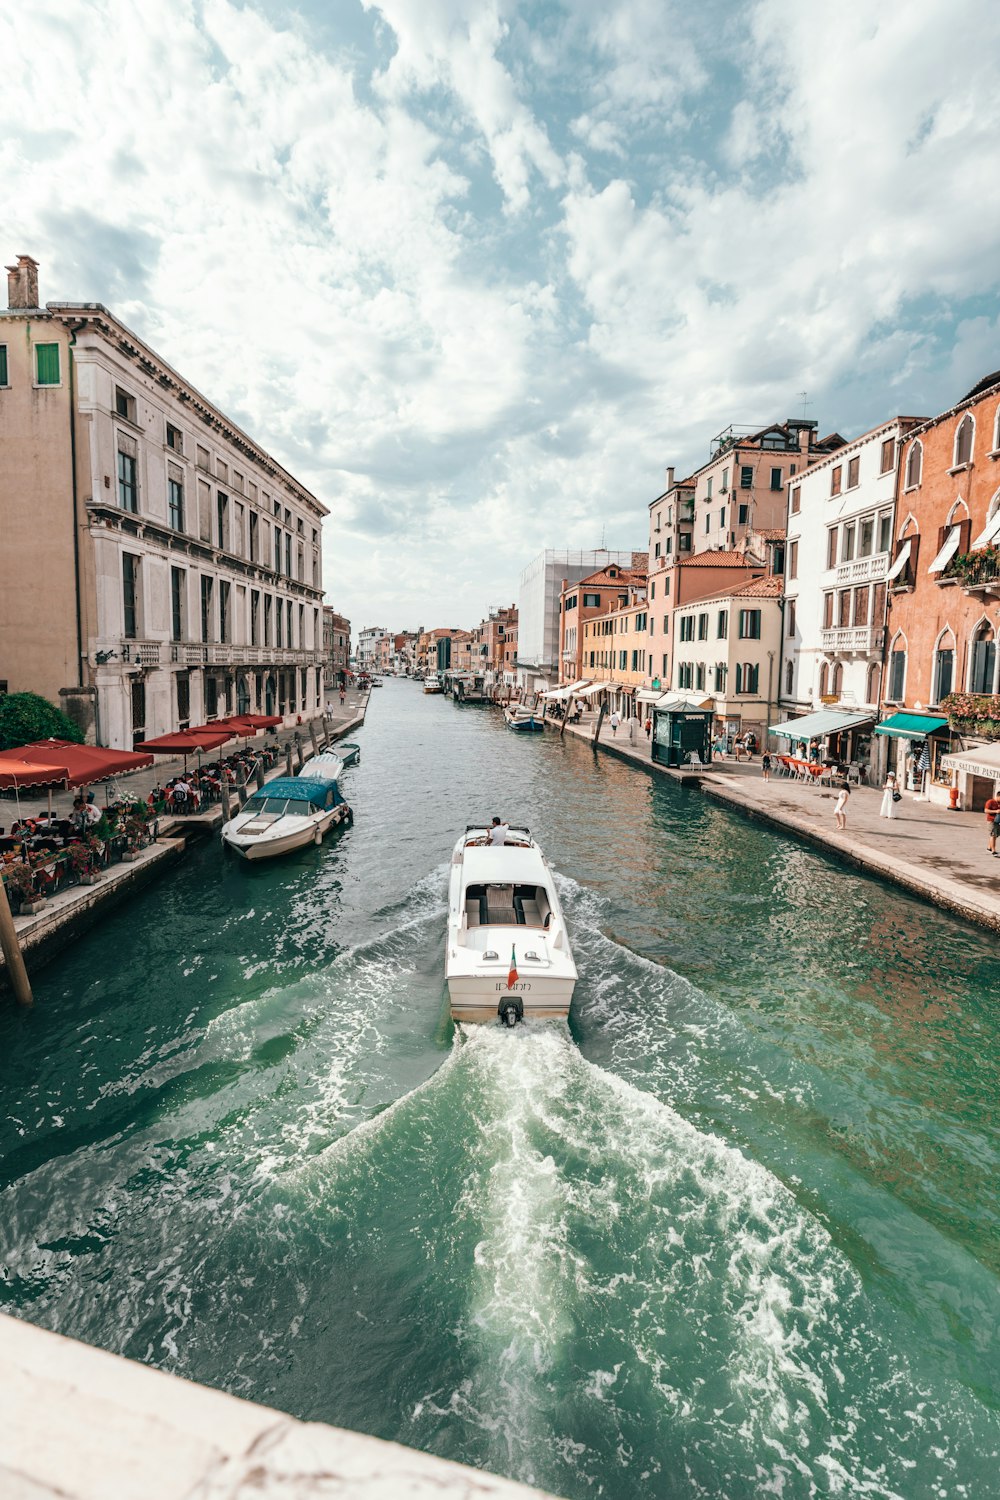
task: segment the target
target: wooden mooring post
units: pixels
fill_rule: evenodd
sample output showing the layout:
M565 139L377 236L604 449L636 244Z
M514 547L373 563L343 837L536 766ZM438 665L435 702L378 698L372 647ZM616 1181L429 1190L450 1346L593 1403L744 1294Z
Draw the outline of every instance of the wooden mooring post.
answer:
M33 1004L33 997L4 883L0 879L0 943L6 964L8 977L17 1003L27 1006Z
M292 750L292 746L291 742L287 742L285 747L286 751L286 773L289 778L293 775Z
M319 754L319 747L314 720L309 720L309 731L314 756Z
M607 711L607 707L606 703L602 703L599 712L598 718L595 727L592 742L596 745L598 741L605 716Z
M228 822L231 817L231 812L230 791L228 781L224 772L222 772L220 782L221 802L224 822Z
M263 761L260 757L256 762L255 773L255 779L258 790L262 790L265 784L265 774Z

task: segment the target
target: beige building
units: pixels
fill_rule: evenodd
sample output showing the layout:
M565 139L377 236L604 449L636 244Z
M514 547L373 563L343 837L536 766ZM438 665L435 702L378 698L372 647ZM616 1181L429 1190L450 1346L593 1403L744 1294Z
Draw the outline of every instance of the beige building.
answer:
M609 705L628 715L636 712L636 695L648 675L649 617L644 588L631 588L628 603L614 605L607 613L594 616L584 621L581 677L593 683L606 683L610 690Z
M783 578L774 574L741 581L674 611L674 668L669 690L713 699L716 717L715 731L729 738L753 730L761 747L778 697L781 648Z
M323 684L321 525L327 510L309 491L102 305L39 303L37 264L25 255L9 271L9 309L0 313L0 674L9 691L32 690L65 707L97 741L120 749L171 730L238 712L273 712L289 718L321 708Z
M322 617L324 664L324 686L328 697L345 683L350 661L350 621L329 606L323 606Z

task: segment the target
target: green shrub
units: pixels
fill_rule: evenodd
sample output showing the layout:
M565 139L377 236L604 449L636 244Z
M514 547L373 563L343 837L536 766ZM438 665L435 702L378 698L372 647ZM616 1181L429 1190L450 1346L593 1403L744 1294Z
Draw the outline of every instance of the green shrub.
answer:
M62 711L37 694L22 692L5 696L0 702L0 749L12 749L43 739L56 738L82 744L84 737L78 726Z

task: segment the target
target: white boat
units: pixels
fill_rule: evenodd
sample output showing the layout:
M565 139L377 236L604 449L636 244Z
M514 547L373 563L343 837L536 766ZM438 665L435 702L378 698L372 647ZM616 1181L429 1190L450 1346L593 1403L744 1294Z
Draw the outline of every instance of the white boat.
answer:
M319 752L306 760L301 770L296 775L302 777L338 781L347 763L344 758L332 750L328 749Z
M508 728L517 732L544 732L544 725L541 713L536 717L533 711L521 705L516 705L504 709L504 717Z
M426 694L437 694L442 692L442 687L436 675L428 674L423 681L423 692Z
M302 776L277 778L252 795L238 814L223 826L222 837L225 846L247 860L254 861L275 857L309 845L320 844L325 833L332 827L351 818L350 809L341 795L335 778Z
M455 845L451 864L446 961L446 974L452 1017L460 1022L489 1022L498 1017L511 1027L519 1020L568 1016L577 973L551 867L527 829L510 828L504 845L491 844L486 827L470 827Z

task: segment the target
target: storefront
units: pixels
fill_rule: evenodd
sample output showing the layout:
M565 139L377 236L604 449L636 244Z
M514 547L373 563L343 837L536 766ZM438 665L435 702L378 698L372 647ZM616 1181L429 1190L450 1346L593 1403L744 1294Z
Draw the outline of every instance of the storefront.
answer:
M874 734L886 744L886 754L879 756L878 780L883 782L886 772L893 771L900 787L941 805L948 806L951 786L951 774L943 768L942 761L950 746L949 720L938 715L901 712L892 715L876 726Z
M940 759L940 772L942 776L954 777L959 793L959 806L966 811L982 811L986 802L1000 785L1000 743L992 742L977 747L942 755Z
M872 712L853 713L825 709L775 726L769 730L769 735L786 741L804 760L808 757L810 746L817 746L820 759L850 766L855 765L868 771L871 749L871 728L874 717Z

